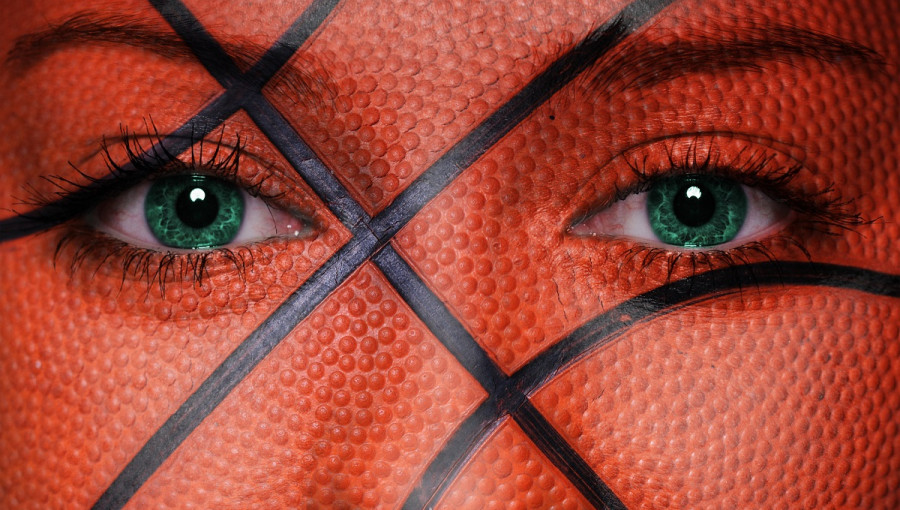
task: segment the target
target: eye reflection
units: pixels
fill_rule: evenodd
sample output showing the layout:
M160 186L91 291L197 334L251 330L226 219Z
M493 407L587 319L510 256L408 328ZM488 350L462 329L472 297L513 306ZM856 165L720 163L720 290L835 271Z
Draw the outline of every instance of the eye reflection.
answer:
M790 208L773 200L760 191L740 184L735 180L723 177L699 174L688 174L656 179L647 191L629 196L590 216L570 229L571 234L583 236L604 236L625 237L669 248L701 249L711 247L728 247L756 240L784 228L790 221L792 216Z
M134 245L157 250L202 250L246 244L277 236L304 237L312 232L312 222L267 204L263 199L252 196L236 184L224 179L202 174L180 174L162 177L137 185L118 196L101 204L88 218L88 222L96 229Z
M653 185L647 195L647 213L651 228L657 239L667 244L683 247L705 247L726 243L734 239L747 217L747 202L746 195L741 186L732 180L710 176L696 175L687 175L662 179Z
M177 175L156 180L152 183L145 199L145 218L154 237L164 246L185 249L198 249L225 245L231 242L239 231L244 220L245 201L237 186L222 180L202 175Z

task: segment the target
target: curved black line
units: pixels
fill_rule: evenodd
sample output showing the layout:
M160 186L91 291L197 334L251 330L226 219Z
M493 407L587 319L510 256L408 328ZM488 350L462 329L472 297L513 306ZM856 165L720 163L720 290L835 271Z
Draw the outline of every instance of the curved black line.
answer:
M420 481L409 494L403 508L408 509L428 507L439 500L475 450L507 415L511 415L530 439L591 504L599 508L624 508L613 492L512 383L510 379L457 319L441 300L389 244L373 257L373 261L406 303L442 344L488 393L488 398L472 416L468 417L432 461Z
M461 423L432 461L420 480L419 484L414 487L401 508L405 510L418 510L428 508L434 508L459 473L465 466L467 460L476 453L478 449L490 435L502 422L503 412L497 399L490 398L483 403Z
M295 292L243 342L153 435L94 504L93 509L115 509L123 507L158 468L200 423L230 392L296 325L295 316L305 316L366 260L374 249L375 240L368 230L355 228L353 239L340 250L301 287L305 292ZM188 123L192 126L198 122L211 131L255 97L261 98L261 88L280 68L299 48L321 25L336 5L338 0L324 0L311 4L291 27L245 76L221 47L202 27L180 0L150 0L177 32L189 37L185 41L205 67L224 85L235 85L226 89L222 101L216 101ZM251 75L256 82L253 87L246 86L246 78ZM220 103L228 104L231 108L212 109ZM264 68L267 72L263 73L256 68Z
M216 40L212 38L187 8L178 0L148 0L176 32L218 82L225 87L225 91L174 132L149 149L145 155L158 154L157 160L166 155L177 155L190 147L191 143L209 134L227 118L239 110L245 94L243 90L228 88L241 80L234 79L242 73ZM54 225L60 210L65 210L66 196L39 208L0 221L0 243L40 232ZM87 184L79 193L88 193L97 183Z
M322 24L340 0L321 0L310 5L268 51L246 73L242 73L218 42L208 34L201 24L179 0L147 0L152 3L215 79L225 88L224 92L214 99L197 114L160 142L149 149L145 155L156 154L160 156L180 154L189 148L191 142L207 136L227 119L244 107L252 117L268 115L259 101L267 102L260 92L265 84L274 77L312 33ZM0 243L39 233L64 221L58 219L66 201L65 197L54 202L21 214L0 220ZM358 222L357 216L352 215L353 208L344 197L350 196L345 191L341 192L339 185L317 190L328 192L323 198L327 203L343 204L333 212L349 226ZM322 164L310 150L305 158L327 173ZM98 184L88 184L82 193L88 193ZM271 129L266 135L271 136Z
M372 221L372 230L380 237L394 235L404 221L440 192L465 169L470 166L531 113L626 38L675 0L635 0L626 6L609 21L593 31L580 43L552 63L484 121L446 152L408 187Z
M720 297L726 293L753 292L764 286L814 286L856 290L875 295L895 298L900 297L900 276L850 266L805 262L766 262L711 271L673 282L632 298L586 323L524 366L511 379L518 390L529 396L551 379L580 359L612 341L634 325L694 304ZM755 282L757 288L746 288L746 282Z
M143 156L152 157L154 161L162 161L169 155L181 154L199 139L207 136L222 123L218 118L227 118L242 108L243 96L227 90L212 101L197 114L147 150ZM68 198L64 197L53 202L19 215L0 220L0 243L39 233L65 221L62 214L68 209L64 206ZM101 183L89 183L85 188L75 192L88 194ZM101 181L112 178L108 176L100 179Z
M355 237L337 253L274 312L235 350L148 441L98 501L94 508L120 508L231 391L309 312L377 250L381 247L454 178L529 114L593 62L579 57L586 47L579 44L527 85L507 104L500 108L427 170L384 211L369 223L365 218L352 228ZM597 59L674 0L637 0L621 11L613 20L591 34L588 39L590 54ZM166 6L182 5L178 0L158 0L167 2ZM167 20L177 24L178 16L168 15Z
M764 286L813 286L856 290L878 296L900 298L900 276L847 266L798 262L765 262L737 268L728 268L712 271L667 284L631 299L593 319L560 341L510 377L502 388L492 395L491 400L501 402L505 395L531 395L571 365L625 334L633 326L724 295L755 291L750 289L744 290L741 283L753 277L760 288ZM601 490L607 485L587 471L583 459L527 399L513 405L481 405L476 423L467 423L456 431L429 466L407 500L416 502L436 502L449 487L452 476L462 468L474 450L458 446L481 444L506 414L512 415L529 436L583 494ZM608 499L598 494L604 505L613 508L624 508L611 490ZM408 504L404 508L410 510L417 508ZM475 431L479 437L468 436Z
M266 320L214 373L189 400L154 436L97 503L94 508L117 508L116 500L123 504L193 430L291 329L366 260L412 217L424 203L429 201L464 168L468 166L540 104L579 72L570 72L565 79L542 74L543 81L535 80L522 91L530 90L532 95L518 94L511 105L502 107L473 133L451 149L453 156L442 158L408 189L395 204L378 217L375 225L376 239L363 229L354 229L354 239L343 248L281 307ZM557 353L560 357L556 372L566 363L573 363L580 348L574 340L568 351ZM142 454L144 459L158 460L156 466L149 469L137 468L139 476L134 477L135 469L131 469ZM634 2L633 14L648 13L648 4L665 6L670 2ZM610 32L610 47L625 35ZM523 375L515 380L527 387L529 379ZM310 34L315 30L313 21L305 24ZM560 66L550 67L558 72L567 71ZM164 4L169 7L181 4L173 1ZM213 119L224 119L228 116L213 115ZM591 346L583 346L582 356ZM238 86L236 94L246 88Z

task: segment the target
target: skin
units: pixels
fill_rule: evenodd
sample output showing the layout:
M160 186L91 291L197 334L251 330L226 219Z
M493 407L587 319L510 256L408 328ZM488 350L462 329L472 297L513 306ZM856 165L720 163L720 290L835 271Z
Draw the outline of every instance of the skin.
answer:
M122 246L107 242L121 231L85 218L117 218L116 197L40 234L16 236L6 221L0 261L0 507L7 508L302 508L586 508L602 504L639 508L896 508L900 503L900 308L898 302L900 191L900 14L890 0L679 1L639 23L600 60L619 62L606 74L595 67L527 89L552 63L625 7L627 2L338 4L290 60L300 73L280 73L261 92L229 91L245 108L211 108L241 70L250 83L263 77L253 65L306 10L307 1L184 2L232 61L183 51L184 19L173 2L120 1L5 1L0 9L0 53L8 54L18 40L90 10L94 19L116 13L158 32L155 49L106 41L69 41L0 68L0 218L34 210L33 197L61 191L53 175L81 184L109 173L100 145L105 136L111 161L126 163L125 126L137 153L165 138L181 162L216 162L215 143L243 147L234 178L304 225L298 233L231 246L240 264L217 251L197 278L182 252L178 263L163 266L158 252L127 268ZM715 249L684 251L617 232L618 218L586 221L588 233L573 226L609 209L639 187L638 174L663 175L678 161L697 170L706 155L748 187L796 165L796 176L767 193L777 198L805 196L819 216L796 205L750 236ZM729 37L767 49L777 26L806 30L792 48L727 53L714 46ZM647 47L683 48L698 40L706 53L647 58ZM166 138L201 113L209 134ZM749 160L762 154L768 163L753 176ZM493 114L512 100L518 114ZM487 120L486 136L466 137Z

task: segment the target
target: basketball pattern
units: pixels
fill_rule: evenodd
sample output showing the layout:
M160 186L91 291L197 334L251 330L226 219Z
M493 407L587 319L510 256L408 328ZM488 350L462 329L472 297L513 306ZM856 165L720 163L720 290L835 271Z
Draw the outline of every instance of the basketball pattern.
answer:
M42 42L46 56L3 76L12 100L0 107L0 188L53 195L59 183L34 179L52 169L63 178L101 177L107 170L95 142L105 132L112 161L126 159L128 150L191 161L216 161L222 145L241 148L234 179L308 220L309 235L269 239L176 265L157 253L118 258L81 227L54 226L38 236L28 214L2 219L0 322L0 480L0 506L12 508L896 508L900 503L900 367L898 226L898 23L890 2L816 4L645 0L596 2L248 2L238 8L199 0L128 0L111 7L99 1L76 7L45 0L38 7L3 6L4 28L16 37L45 29L48 20L74 43L63 48ZM812 196L790 225L758 242L701 256L648 248L631 239L572 235L572 223L637 189L636 178L708 160L739 174L750 185L801 161L782 198ZM156 51L81 34L90 17L147 28ZM2 207L21 211L12 195L2 196Z

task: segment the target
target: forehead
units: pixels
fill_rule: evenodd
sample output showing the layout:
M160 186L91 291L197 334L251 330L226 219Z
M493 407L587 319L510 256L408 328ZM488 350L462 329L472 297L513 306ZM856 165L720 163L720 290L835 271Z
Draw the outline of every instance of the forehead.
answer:
M318 16L308 1L228 2L186 0L199 25L223 45L232 58L245 68L286 35L305 38L301 51L291 62L327 84L327 97L313 97L312 106L291 87L270 86L266 93L302 134L322 141L316 152L338 172L370 212L377 212L472 127L509 100L567 50L623 12L633 2L565 0L525 2L339 2L320 24L310 24L307 33L295 26ZM48 62L35 79L39 88L15 84L16 94L26 96L10 111L23 110L31 95L52 96L53 119L22 111L21 117L35 119L34 133L43 137L47 125L58 124L61 117L72 121L60 142L85 147L87 139L116 132L119 124L134 124L153 111L155 122L174 128L222 89L197 62L145 62L153 56L129 48L70 43L74 47ZM867 45L889 60L896 55L896 37L889 0L860 2L747 2L694 0L669 2L634 2L631 15L659 11L632 39L663 41L667 38L689 39L701 33L725 41L746 36L747 26L761 33L774 26L795 26ZM102 17L125 15L171 33L167 22L144 0L72 3L46 0L5 3L0 51L7 52L18 38L87 11ZM104 82L102 94L119 98L106 117L81 107L85 95L97 90L97 82ZM619 96L604 99L616 115ZM60 89L80 99L69 104ZM168 112L150 98L165 98ZM46 160L45 165L56 166L65 162ZM643 130L645 126L633 123L629 127Z
M0 126L0 188L17 189L48 169L67 169L66 160L89 159L96 139L151 117L163 133L174 131L227 93L229 76L247 70L279 41L301 48L289 63L323 86L322 91L272 82L261 92L273 108L264 123L243 111L224 118L228 133L249 136L280 165L296 149L279 143L278 133L258 127L264 124L297 134L366 214L378 218L410 191L425 209L386 217L414 217L390 244L478 339L503 372L514 373L576 326L664 280L619 274L614 253L587 250L585 240L561 239L566 222L579 207L591 205L584 190L600 195L629 175L626 165L609 165L624 149L674 137L733 133L755 142L776 141L792 157L804 160L814 178L826 176L852 196L865 196L872 216L899 217L885 190L896 189L898 82L828 48L836 40L868 46L892 63L897 59L897 16L889 0L870 2L677 1L662 9L660 2L399 2L341 1L329 12L310 11L305 2L208 2L186 1L199 23L177 37L199 37L207 30L233 60L170 58L150 48L116 43L69 42L15 77L7 73L0 84L0 118L15 119ZM143 23L172 36L168 22L144 0L110 3L100 1L7 3L0 10L3 52L20 36L42 30L89 8L95 18ZM635 31L606 46L599 58L610 64L599 85L592 82L589 62L580 75L553 67L596 27L605 27L631 4L626 26ZM854 251L810 245L825 260L840 252L844 263L870 269L878 264L866 249ZM687 337L703 333L689 330L699 319L682 312L670 322L646 333L647 338L665 338L682 324ZM352 281L393 291L369 262ZM353 300L336 293L328 317L345 317L364 299ZM325 321L320 313L295 338L297 352ZM761 311L756 325L771 326L758 336L786 339ZM818 311L800 299L799 325ZM781 54L764 50L781 33ZM861 314L860 325L883 309L875 306ZM427 180L435 167L454 178ZM735 331L746 331L745 316L734 316ZM558 398L568 398L581 383L576 379ZM748 60L742 51L750 46L760 57ZM372 228L392 232L384 221ZM610 381L629 381L629 372ZM338 201L326 201L343 215ZM661 7L658 17L648 6Z
M0 127L15 134L0 137L5 188L34 184L44 168L68 168L67 161L89 161L100 138L152 120L162 134L176 131L224 96L237 74L254 69L255 62L283 59L314 85L285 86L284 71L265 86L261 93L283 119L278 132L264 131L238 107L215 110L214 123L253 141L278 166L290 167L280 154L294 148L275 145L281 133L296 132L319 162L318 173L332 172L355 206L337 214L379 216L392 204L433 196L457 176L461 178L438 199L510 218L527 216L533 227L556 233L598 196L609 195L629 174L627 167L611 165L617 155L651 141L725 133L776 146L809 168L811 176L875 200L872 216L896 216L882 183L896 181L897 81L887 76L895 67L874 69L848 53L846 48L869 49L890 62L897 59L897 15L885 2L739 2L706 0L611 2L340 2L317 4L286 2L278 10L253 1L225 9L217 2L186 1L197 21L178 19L139 0L110 4L84 3L77 6L47 1L13 11L7 18L6 49L21 35L42 31L84 13L117 38L74 39L16 76L7 75L6 118L18 119ZM187 58L171 58L134 38L134 26L175 40L188 39ZM572 59L585 39L597 34L619 34ZM574 294L591 295L593 285L572 288ZM536 242L530 237L509 241L524 248ZM209 58L219 45L227 55ZM427 224L439 213L423 211ZM87 172L105 170L95 161ZM314 171L303 176L310 182L318 178Z

